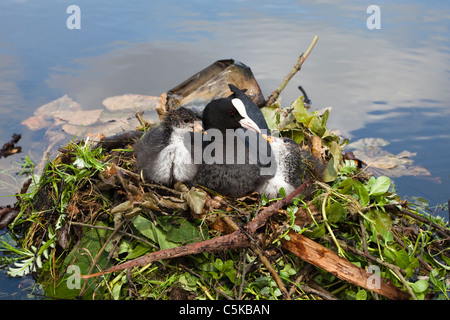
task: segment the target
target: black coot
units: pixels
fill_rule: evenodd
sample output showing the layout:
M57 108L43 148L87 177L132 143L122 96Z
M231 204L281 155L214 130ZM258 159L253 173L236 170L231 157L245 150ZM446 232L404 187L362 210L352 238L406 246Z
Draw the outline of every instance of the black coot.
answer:
M267 135L271 135L271 133L263 115L259 107L245 94L245 90L241 90L232 84L228 85L233 94L228 98L236 98L242 101L245 107L247 115L257 124L259 128L262 133Z
M203 149L203 163L192 182L214 190L223 195L234 197L240 197L257 190L257 186L274 176L276 169L276 163L269 144L260 133L260 128L249 115L243 102L238 98L229 97L211 101L205 108L203 114L203 127L205 131Z

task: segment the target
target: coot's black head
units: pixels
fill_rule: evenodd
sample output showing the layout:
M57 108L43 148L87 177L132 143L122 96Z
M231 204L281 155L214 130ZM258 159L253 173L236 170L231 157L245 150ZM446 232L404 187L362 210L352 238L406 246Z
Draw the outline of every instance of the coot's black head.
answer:
M245 128L259 133L260 129L256 123L248 115L246 109L242 101L237 98L222 98L211 101L205 108L203 114L203 128L206 130L213 128L217 129L224 133L226 132L226 129L232 129Z
M264 134L271 135L270 130L260 109L252 100L250 97L245 94L246 89L242 90L230 83L229 88L232 93L228 98L236 98L242 101L245 107L247 113L252 120L257 124L260 129Z
M168 111L161 124L164 129L171 130L175 128L189 129L193 129L197 122L200 120L192 110L182 107L177 108Z

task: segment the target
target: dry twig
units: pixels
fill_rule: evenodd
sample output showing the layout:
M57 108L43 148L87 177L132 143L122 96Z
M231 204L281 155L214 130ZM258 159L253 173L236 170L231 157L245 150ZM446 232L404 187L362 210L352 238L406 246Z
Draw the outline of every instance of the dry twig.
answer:
M314 47L318 39L318 36L315 36L312 42L306 52L301 54L298 59L297 63L295 64L293 68L285 77L282 82L275 91L273 91L271 95L269 97L265 105L266 106L272 105L277 99L280 94L284 89L293 76L301 69L302 65L307 58Z

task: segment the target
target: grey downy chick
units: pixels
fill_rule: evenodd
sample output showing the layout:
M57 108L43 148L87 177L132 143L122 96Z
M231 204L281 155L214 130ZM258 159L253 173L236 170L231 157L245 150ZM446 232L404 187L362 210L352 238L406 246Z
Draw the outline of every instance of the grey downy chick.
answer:
M321 179L321 171L323 167L319 160L312 155L309 151L303 150L293 139L282 137L276 137L270 136L271 148L272 148L277 164L277 170L274 177L261 184L258 188L258 190L261 194L265 194L269 198L274 198L280 196L279 192L280 188L284 189L287 196L298 187L308 178L311 177ZM309 188L302 193L305 195L313 191Z
M172 185L176 182L189 182L197 172L198 166L192 162L191 151L187 149L185 144L187 135L191 135L200 127L199 120L193 111L182 107L168 111L168 112L159 126L145 134L137 143L135 147L135 153L137 164L145 179L168 186Z

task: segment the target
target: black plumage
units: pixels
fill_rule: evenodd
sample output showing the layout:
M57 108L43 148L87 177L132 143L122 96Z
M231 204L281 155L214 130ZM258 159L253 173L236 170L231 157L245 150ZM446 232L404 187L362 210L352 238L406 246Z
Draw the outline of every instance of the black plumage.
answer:
M232 84L228 84L230 89L233 94L228 98L236 98L240 99L243 103L246 109L248 115L258 126L263 134L272 135L266 121L259 107L245 94L245 90L241 90Z
M194 183L204 186L226 196L240 197L256 190L256 187L274 175L276 162L272 157L269 143L261 136L259 127L249 116L242 101L237 98L229 97L211 101L205 108L203 114L203 127L206 132L206 140L203 146L203 163L193 180Z

